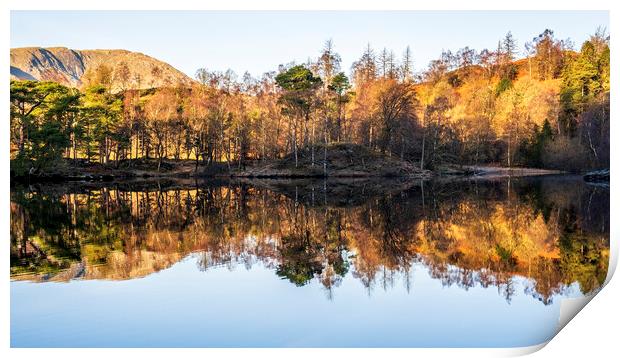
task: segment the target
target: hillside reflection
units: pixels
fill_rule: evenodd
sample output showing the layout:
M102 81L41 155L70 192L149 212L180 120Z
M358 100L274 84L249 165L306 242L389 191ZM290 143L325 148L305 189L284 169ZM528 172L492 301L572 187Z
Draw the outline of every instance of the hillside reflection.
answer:
M63 186L46 185L11 189L11 276L13 280L64 281L77 278L118 280L142 277L169 267L191 253L197 256L200 271L217 266L250 268L259 262L296 286L302 286L314 280L324 286L329 297L346 275L351 275L371 290L388 289L401 280L408 289L416 284L409 279L412 264L421 263L444 285L495 287L509 301L514 293L513 281L517 275L529 278L526 293L546 303L576 282L583 293L598 289L607 274L609 251L609 188L589 187L579 179L555 177L532 179L417 183L401 186L389 183L390 190L366 183L298 182L210 185L170 184L89 186L85 185Z

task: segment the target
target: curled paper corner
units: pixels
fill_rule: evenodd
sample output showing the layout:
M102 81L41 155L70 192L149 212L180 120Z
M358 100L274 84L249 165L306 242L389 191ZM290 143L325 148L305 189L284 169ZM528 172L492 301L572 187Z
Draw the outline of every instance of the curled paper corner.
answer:
M597 295L607 283L612 276L608 273L607 279L601 288L583 297L562 299L560 306L560 310L557 327L554 335L544 342L534 345L514 350L515 356L528 355L537 352L541 350L558 335L570 321Z
M575 298L568 298L562 299L560 306L560 312L556 334L560 332L590 301L601 290L597 290L597 291L593 293L583 297Z
M547 340L547 341L537 344L529 346L521 347L509 348L504 356L509 357L519 357L529 355L537 352L544 348L550 341L551 340Z

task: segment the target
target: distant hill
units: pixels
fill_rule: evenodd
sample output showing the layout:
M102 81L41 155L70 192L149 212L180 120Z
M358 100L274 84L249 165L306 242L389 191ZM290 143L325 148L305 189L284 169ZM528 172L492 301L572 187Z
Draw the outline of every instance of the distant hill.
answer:
M122 76L112 76L112 91L118 91L123 88L143 89L180 83L185 84L191 83L193 79L166 63L141 53L124 50L75 50L63 47L41 48L27 47L25 48L13 48L10 52L10 69L11 79L53 81L68 86L80 88L84 85L86 75L96 70L102 64L111 69L113 74L125 63L129 71L125 71L125 79L121 80Z

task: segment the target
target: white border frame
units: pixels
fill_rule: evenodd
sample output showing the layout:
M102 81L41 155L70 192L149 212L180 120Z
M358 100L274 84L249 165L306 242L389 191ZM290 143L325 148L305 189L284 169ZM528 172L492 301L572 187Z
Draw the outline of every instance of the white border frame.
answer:
M610 23L612 67L611 94L611 118L617 111L616 94L619 86L615 75L618 71L617 38L615 34L616 7L619 1L591 0L586 2L573 0L556 1L524 0L509 3L496 1L470 0L466 2L455 0L438 0L419 3L407 3L396 0L359 0L355 1L311 0L283 1L273 0L232 0L200 3L190 0L151 0L147 2L120 0L93 3L76 0L31 0L25 1L7 0L1 5L3 10L0 16L0 30L3 54L0 58L0 68L9 68L10 30L10 10L17 10L606 10L610 11ZM302 356L313 357L317 355L340 356L344 353L359 356L371 356L384 355L408 357L415 354L426 356L470 356L474 357L523 355L537 351L548 344L521 348L491 349L274 349L142 349L116 349L112 351L99 349L53 349L42 351L38 349L10 349L10 313L9 296L10 284L8 251L1 258L5 272L0 299L0 307L3 313L0 325L1 349L12 356L44 355L53 357L82 356L86 354L96 357L112 354L131 355L138 353L154 356L167 356L171 354L213 355L245 355L277 357ZM619 223L615 221L612 214L610 233L611 241L610 262L606 285L587 307L550 342L538 355L551 357L563 354L589 356L609 356L609 352L617 352L617 336L620 296L620 285L617 281L609 282L617 266L618 254L618 235ZM4 237L8 239L9 223L9 176L9 105L2 105L0 111L4 120L5 129L0 131L3 174L1 178L5 191L0 208ZM5 71L0 86L0 93L6 104L9 98L9 71ZM611 177L611 214L619 208L615 187L618 181ZM612 154L611 159L611 170L615 174L620 157ZM618 125L611 119L611 137L616 138L618 134ZM572 309L575 315L584 305L578 304ZM611 152L615 152L613 139Z

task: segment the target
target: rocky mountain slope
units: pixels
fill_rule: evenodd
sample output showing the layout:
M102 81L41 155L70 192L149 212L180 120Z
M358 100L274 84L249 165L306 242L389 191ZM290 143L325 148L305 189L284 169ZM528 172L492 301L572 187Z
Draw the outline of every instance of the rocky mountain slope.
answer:
M166 63L141 53L124 50L75 50L62 47L44 48L29 47L25 48L13 48L10 52L10 67L11 79L53 81L72 87L80 87L84 85L86 76L95 71L103 64L111 71L112 82L111 86L114 92L126 88L149 88L181 83L188 84L193 81L188 76ZM120 69L125 67L128 71Z

